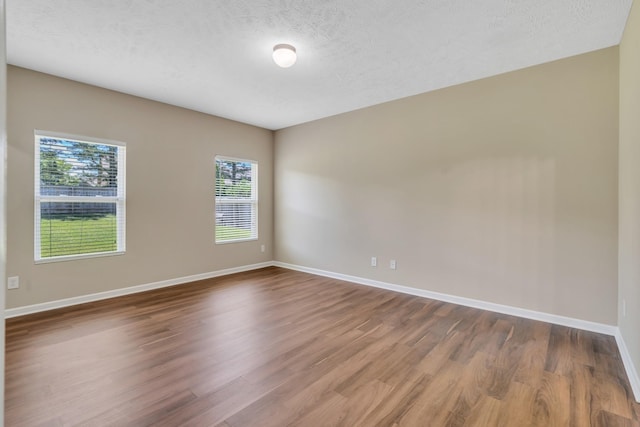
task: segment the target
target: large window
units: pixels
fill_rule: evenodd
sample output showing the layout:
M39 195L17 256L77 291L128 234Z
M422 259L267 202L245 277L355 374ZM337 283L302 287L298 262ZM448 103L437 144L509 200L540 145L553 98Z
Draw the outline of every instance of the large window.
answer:
M216 243L226 243L247 240L254 240L258 238L257 216L258 204L258 193L257 188L258 166L256 162L217 156L215 160L216 166L215 197L215 212L216 218L215 239Z
M42 262L125 253L125 147L122 143L37 131L35 135L35 261Z

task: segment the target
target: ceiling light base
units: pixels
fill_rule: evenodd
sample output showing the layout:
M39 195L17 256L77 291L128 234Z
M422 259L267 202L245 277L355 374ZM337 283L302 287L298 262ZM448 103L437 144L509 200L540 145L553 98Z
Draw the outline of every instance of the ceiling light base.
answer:
M273 59L275 63L279 66L283 68L288 68L295 64L297 57L296 51L295 47L289 44L279 44L274 46L273 51Z

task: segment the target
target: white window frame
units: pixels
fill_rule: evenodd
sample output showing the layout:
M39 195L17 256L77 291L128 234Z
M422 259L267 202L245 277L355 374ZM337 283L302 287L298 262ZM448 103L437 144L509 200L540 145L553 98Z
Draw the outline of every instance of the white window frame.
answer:
M126 250L126 144L118 141L48 131L34 130L35 146L35 197L34 210L35 214L34 243L34 260L36 264L56 262L99 257L122 255ZM78 196L41 196L40 191L40 141L42 137L69 141L118 147L118 161L117 192L115 197L108 196L100 197ZM97 203L115 203L116 207L117 241L117 247L115 251L89 253L49 257L41 258L41 203L48 202Z
M254 160L238 158L220 155L216 155L214 161L214 216L216 211L215 207L219 204L238 204L236 203L250 204L252 211L251 217L252 219L252 230L255 234L247 238L240 238L225 240L218 240L217 227L218 223L218 219L214 217L215 228L214 234L215 244L226 244L251 241L255 241L259 239L258 202L258 162ZM251 186L251 199L241 198L221 197L215 196L218 178L215 174L216 166L218 161L235 162L249 163L252 165Z

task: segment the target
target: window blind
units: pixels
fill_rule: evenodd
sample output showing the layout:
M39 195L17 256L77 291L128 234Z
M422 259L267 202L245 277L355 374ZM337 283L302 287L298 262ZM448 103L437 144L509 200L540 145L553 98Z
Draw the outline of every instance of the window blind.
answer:
M105 254L122 253L125 249L125 147L117 143L82 139L76 137L36 132L35 227L35 261L64 259Z
M258 239L257 213L258 209L257 172L257 162L228 158L217 156L216 161L215 206L216 223L215 236L216 243L225 243L246 240Z

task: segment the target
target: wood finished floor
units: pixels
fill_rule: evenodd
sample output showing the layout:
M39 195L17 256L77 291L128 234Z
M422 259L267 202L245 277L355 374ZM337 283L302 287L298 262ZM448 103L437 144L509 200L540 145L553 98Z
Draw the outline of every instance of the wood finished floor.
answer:
M218 426L223 427L282 426L640 426L640 404L635 403L613 337L381 290L274 267L150 292L7 320L5 421L7 426Z

